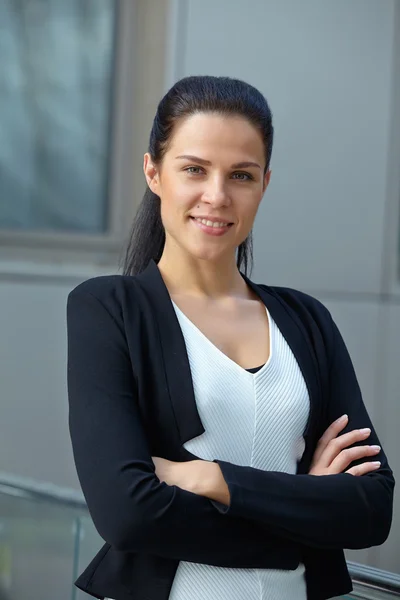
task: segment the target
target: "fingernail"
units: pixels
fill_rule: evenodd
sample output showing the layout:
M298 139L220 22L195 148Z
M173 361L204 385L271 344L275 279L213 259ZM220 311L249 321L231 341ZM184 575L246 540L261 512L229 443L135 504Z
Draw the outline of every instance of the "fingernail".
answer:
M372 462L372 465L376 467L377 467L381 466L381 462L379 461L376 461Z
M375 451L380 451L381 449L382 448L378 445L371 445L371 449L373 449Z
M343 415L339 418L337 420L338 423L341 422L345 421L347 419L348 415L346 414Z
M365 429L360 429L360 433L363 434L367 434L371 433L371 432L370 428L363 428Z

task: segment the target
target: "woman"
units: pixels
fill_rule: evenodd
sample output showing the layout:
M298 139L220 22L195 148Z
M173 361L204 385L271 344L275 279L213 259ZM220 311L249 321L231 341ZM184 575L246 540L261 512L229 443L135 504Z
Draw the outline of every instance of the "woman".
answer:
M148 600L318 600L344 594L352 589L342 550L383 544L391 526L394 478L365 408L347 349L327 309L317 300L298 291L255 284L246 276L251 258L251 230L260 203L269 183L273 130L271 113L265 98L252 86L231 78L189 77L177 82L159 104L143 163L148 189L136 216L126 257L124 275L97 277L78 286L68 298L68 377L71 435L77 471L94 524L106 543L75 584L96 598Z

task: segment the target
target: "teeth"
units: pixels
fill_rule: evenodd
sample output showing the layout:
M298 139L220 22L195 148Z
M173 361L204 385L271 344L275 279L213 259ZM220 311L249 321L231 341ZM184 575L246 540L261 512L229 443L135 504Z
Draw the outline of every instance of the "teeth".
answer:
M195 218L195 220L196 220L207 226L217 228L226 227L229 225L226 223L218 222L214 222L204 219Z

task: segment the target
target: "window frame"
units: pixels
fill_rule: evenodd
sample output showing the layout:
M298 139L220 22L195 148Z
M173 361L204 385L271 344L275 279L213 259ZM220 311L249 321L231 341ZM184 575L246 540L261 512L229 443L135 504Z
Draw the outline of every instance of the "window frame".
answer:
M111 106L109 173L107 196L107 230L103 233L90 234L69 232L30 230L25 231L0 228L0 262L6 262L7 266L1 265L0 269L3 273L12 271L12 262L16 261L16 273L21 272L17 264L24 260L31 264L29 271L35 263L59 264L63 263L105 266L116 266L121 253L122 243L127 233L126 223L131 221L138 204L138 199L143 188L143 181L134 180L133 161L137 158L135 150L135 101L134 92L140 84L136 79L137 55L143 50L138 43L139 26L138 21L145 9L143 0L115 0L116 17L115 22L114 72L112 77Z

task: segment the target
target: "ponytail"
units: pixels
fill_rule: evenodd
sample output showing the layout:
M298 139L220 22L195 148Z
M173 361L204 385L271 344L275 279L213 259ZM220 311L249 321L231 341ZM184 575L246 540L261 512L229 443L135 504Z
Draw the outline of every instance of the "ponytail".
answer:
M135 275L141 273L147 266L152 258L157 263L160 259L164 248L165 240L165 231L162 223L160 211L160 198L148 187L136 213L130 232L128 245L127 245L123 262L123 275Z
M190 76L180 80L168 91L159 103L150 135L148 152L155 164L161 164L162 160L172 136L175 123L184 118L200 112L218 113L224 115L238 115L244 117L257 128L261 135L265 151L265 161L264 174L268 170L272 151L273 135L272 115L266 99L256 88L240 80L227 77L199 76ZM160 209L160 197L147 188L134 220L122 265L124 275L136 275L143 271L152 259L157 263L160 259L165 245L165 231L162 223ZM252 232L237 249L237 267L247 275L253 264L253 253Z

